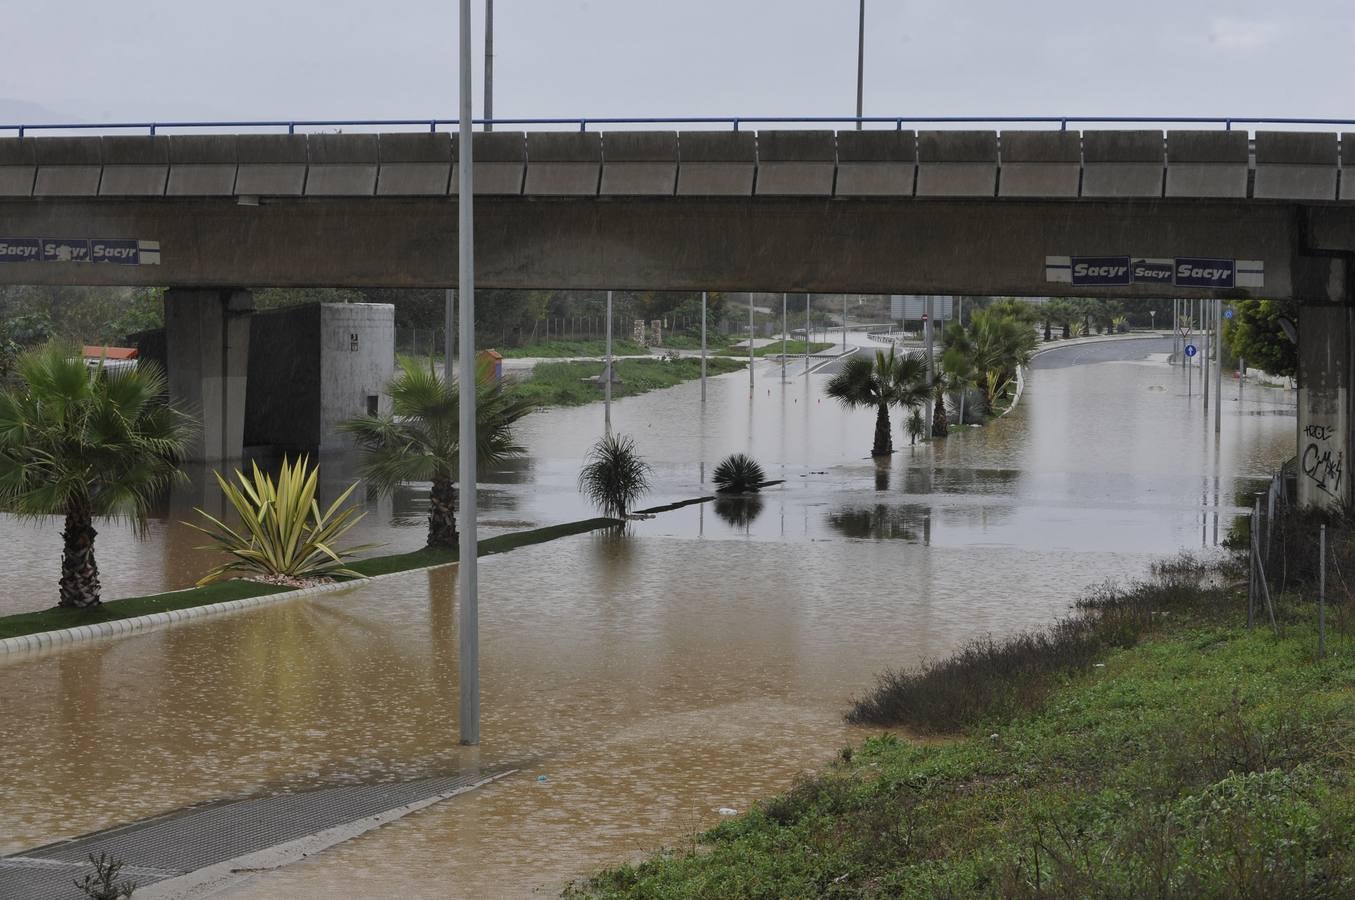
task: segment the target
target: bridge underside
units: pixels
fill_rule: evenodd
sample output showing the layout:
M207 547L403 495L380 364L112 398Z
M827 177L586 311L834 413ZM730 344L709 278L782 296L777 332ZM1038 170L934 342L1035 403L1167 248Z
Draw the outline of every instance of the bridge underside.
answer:
M782 291L1145 298L1205 296L1291 298L1300 304L1300 391L1297 451L1301 502L1349 509L1352 491L1343 464L1355 443L1355 349L1351 269L1355 259L1355 207L1333 203L1200 199L814 198L766 197L552 198L487 196L476 198L476 282L481 288ZM457 206L454 198L262 198L256 206L229 199L0 199L0 231L5 237L98 239L157 249L134 264L64 261L0 262L0 284L171 286L170 373L178 395L203 411L207 426L197 455L213 461L240 454L239 406L247 348L236 319L249 311L247 288L326 286L421 288L453 287L457 279ZM1052 276L1051 257L1190 258L1252 261L1264 273L1225 290L1156 284L1082 285ZM176 375L173 359L193 362Z
M1355 209L1348 205L1206 199L1057 200L890 198L573 198L481 197L476 199L476 282L483 288L508 288L784 291L1043 296L1183 297L1219 294L1303 299L1293 269L1304 247L1355 248ZM205 288L337 286L415 288L456 285L457 210L455 198L268 198L256 206L218 199L0 201L0 230L5 236L113 238L158 243L158 264L126 265L55 261L0 263L0 284L142 285ZM1088 285L1048 280L1046 259L1075 256L1248 259L1264 264L1263 280L1223 291L1160 284Z

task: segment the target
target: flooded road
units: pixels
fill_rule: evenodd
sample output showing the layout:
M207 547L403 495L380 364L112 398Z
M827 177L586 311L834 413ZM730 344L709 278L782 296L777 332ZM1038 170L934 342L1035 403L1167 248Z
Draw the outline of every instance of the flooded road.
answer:
M632 524L624 537L585 534L481 561L482 746L458 747L454 570L415 573L338 593L53 654L0 662L0 854L199 802L325 784L443 773L475 764L521 763L523 774L416 814L302 863L243 882L228 897L509 896L556 891L572 876L676 842L719 820L719 807L744 809L863 736L840 723L846 704L882 670L941 655L975 635L1004 633L1048 622L1092 584L1137 576L1155 558L1222 538L1240 476L1265 476L1293 451L1292 394L1225 385L1223 436L1217 447L1183 375L1155 358L1171 341L1129 341L1064 349L1038 358L1021 405L1002 421L923 447L904 448L883 468L867 459L874 417L821 401L823 376L780 384L778 364L760 364L751 401L745 372L714 380L704 409L695 383L618 402L612 416L657 469L654 504L699 495L715 462L735 449L749 452L786 485L767 491L758 509L693 506ZM601 428L601 409L540 412L526 421L527 460L492 476L490 531L563 521L591 514L574 490L578 461ZM402 549L423 542L418 496L411 494L369 516L371 532ZM151 540L142 566L171 579L179 555Z

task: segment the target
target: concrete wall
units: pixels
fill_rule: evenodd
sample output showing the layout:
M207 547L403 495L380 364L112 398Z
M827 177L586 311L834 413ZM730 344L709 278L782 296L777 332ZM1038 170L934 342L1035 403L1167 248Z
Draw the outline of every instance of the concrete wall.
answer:
M351 447L351 439L337 430L342 421L367 413L369 400L374 399L379 413L390 413L390 399L386 390L395 373L395 341L394 306L390 304L355 303L351 304L325 304L320 307L318 344L320 359L319 427L318 446L321 452Z
M322 361L318 336L321 329L321 306L314 305L257 312L251 325L251 343L244 437L245 447L271 447L284 451L313 451L319 447L321 432Z
M213 463L239 458L242 453L252 298L247 291L221 290L170 289L165 296L166 367L170 397L200 417L201 426L189 451L189 460Z
M337 430L340 422L368 412L367 397L377 397L378 412L389 413L391 402L385 390L394 374L394 306L387 304L318 304L259 313L254 320L251 338L250 377L246 412L245 445L291 452L326 452L351 446L351 440Z

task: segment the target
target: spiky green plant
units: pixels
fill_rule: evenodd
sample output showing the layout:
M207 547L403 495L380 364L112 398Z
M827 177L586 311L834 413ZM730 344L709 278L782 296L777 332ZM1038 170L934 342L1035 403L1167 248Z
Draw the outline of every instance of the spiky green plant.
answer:
M362 575L344 566L345 560L376 545L369 544L339 549L336 542L364 516L356 507L342 508L358 483L349 486L323 513L315 498L318 482L319 466L312 468L304 455L291 464L284 459L277 481L253 464L250 478L236 470L237 486L218 473L214 473L224 495L242 521L238 530L200 509L195 510L209 522L208 527L185 523L211 538L214 546L233 558L208 572L197 584L205 584L233 574L281 576L289 578L356 578Z
M638 455L633 438L623 435L607 435L596 443L590 450L578 479L579 490L606 515L625 517L629 508L650 488L651 467Z
M428 538L428 546L456 548L459 536L455 515L455 482L458 476L460 443L459 424L460 385L435 372L430 364L408 357L399 359L401 371L389 386L393 409L389 415L365 416L342 423L341 429L353 435L361 454L360 472L371 485L387 495L406 482L431 481ZM526 452L516 441L515 424L536 407L515 383L494 378L487 364L478 365L476 384L476 455L480 465L492 465Z
M179 467L196 425L191 417L168 403L165 377L156 366L143 362L133 369L117 370L88 366L73 347L50 346L24 354L17 363L15 383L0 392L0 508L29 519L57 515L65 517L59 599L61 607L84 608L100 604L100 582L94 551L96 517L128 518L139 533L144 531L154 500L171 485L186 479Z
M737 494L753 493L758 491L766 480L765 473L760 464L744 453L735 453L727 457L718 464L713 471L712 480L716 487L718 493Z

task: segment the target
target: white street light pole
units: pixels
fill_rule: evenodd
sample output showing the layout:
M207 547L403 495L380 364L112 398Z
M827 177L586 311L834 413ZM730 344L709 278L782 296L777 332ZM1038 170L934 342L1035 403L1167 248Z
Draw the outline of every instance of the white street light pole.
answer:
M781 368L782 382L784 383L786 379L787 347L788 322L787 319L787 294L783 292L783 332L781 362Z
M752 298L752 293L748 292L749 314L749 371L750 397L754 388L754 349L753 345L754 331L754 314Z
M613 310L613 293L610 289L607 293L606 357L604 395L605 435L610 436L612 432L611 423L611 406L614 363L612 350L613 344L612 338L613 332L612 320Z
M806 379L809 374L809 350L811 322L810 309L810 293L805 293L805 349L804 354L805 370L804 372Z
M471 24L470 0L460 0L460 99L459 120L458 269L460 316L459 463L459 488L462 519L459 544L459 719L460 743L478 745L480 737L477 553L477 466L474 325L473 212Z
M485 131L492 131L493 108L492 101L493 67L493 0L485 0L485 14L484 105L483 114L485 121Z
M859 7L858 38L857 94L856 103L857 130L861 130L863 125L861 121L863 114L863 94L864 30L865 0L860 0Z
M701 401L706 402L707 390L706 380L707 376L707 291L702 291L701 320Z
M1215 352L1216 356L1215 371L1214 429L1216 437L1221 433L1221 393L1223 353L1224 346L1222 337L1223 319L1223 306L1221 298L1216 298L1214 302L1215 306Z

